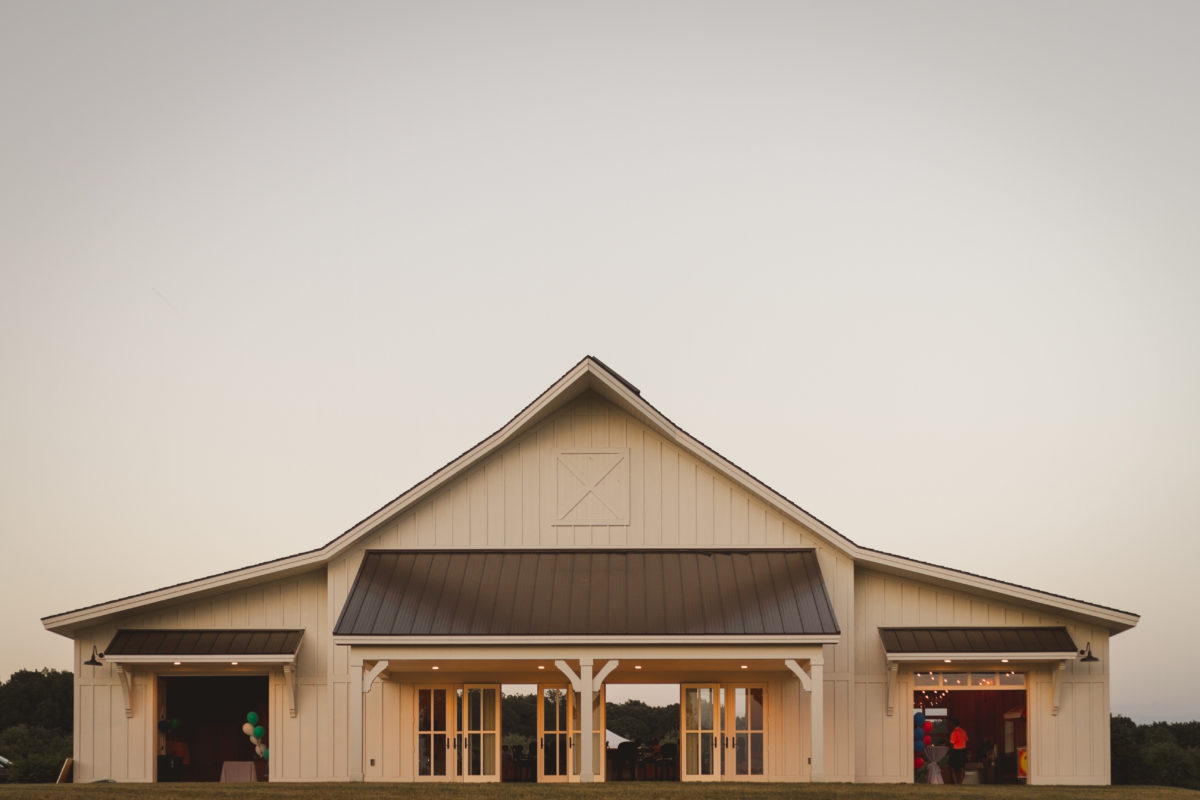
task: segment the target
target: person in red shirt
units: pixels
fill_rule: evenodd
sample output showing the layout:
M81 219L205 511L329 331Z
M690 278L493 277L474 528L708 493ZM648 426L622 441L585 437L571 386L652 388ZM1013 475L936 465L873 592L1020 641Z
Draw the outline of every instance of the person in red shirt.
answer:
M960 725L957 719L952 718L948 721L951 728L949 739L951 748L949 759L953 783L963 784L967 759L967 745L968 737L966 732Z

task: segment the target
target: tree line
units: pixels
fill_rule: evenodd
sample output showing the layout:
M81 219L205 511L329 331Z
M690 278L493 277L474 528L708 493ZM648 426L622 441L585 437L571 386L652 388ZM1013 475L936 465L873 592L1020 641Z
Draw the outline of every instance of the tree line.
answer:
M1111 717L1112 783L1117 784L1147 784L1200 789L1200 721L1174 723L1160 722L1139 725L1128 717L1118 715Z
M0 687L0 755L12 764L0 772L0 781L19 783L55 782L64 762L72 753L73 706L73 672L44 669L16 671Z

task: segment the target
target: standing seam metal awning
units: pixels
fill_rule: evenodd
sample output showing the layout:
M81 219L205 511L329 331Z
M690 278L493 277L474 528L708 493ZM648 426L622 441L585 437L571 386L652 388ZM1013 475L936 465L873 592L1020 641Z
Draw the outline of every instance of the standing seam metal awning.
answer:
M689 550L397 550L367 551L333 632L336 637L525 637L826 636L837 636L839 630L814 550L803 549Z
M294 661L302 641L304 631L299 629L120 629L104 651L104 660L115 663L155 662L162 661L202 662L236 660L260 663L285 663Z
M934 658L954 658L974 660L990 658L1027 659L1059 659L1075 657L1079 651L1065 626L1013 627L974 626L970 627L899 627L878 629L889 661L916 661Z

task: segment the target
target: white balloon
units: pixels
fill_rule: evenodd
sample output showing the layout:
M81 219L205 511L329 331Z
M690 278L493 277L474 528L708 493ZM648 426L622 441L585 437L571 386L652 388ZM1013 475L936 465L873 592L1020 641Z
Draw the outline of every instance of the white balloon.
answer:
M247 735L252 735L254 728L254 726L247 721L242 727L243 733Z
M258 744L255 749L256 754L261 757L262 756L264 747L260 744Z
M259 740L254 736L252 735L248 737L251 744L256 746L260 744Z

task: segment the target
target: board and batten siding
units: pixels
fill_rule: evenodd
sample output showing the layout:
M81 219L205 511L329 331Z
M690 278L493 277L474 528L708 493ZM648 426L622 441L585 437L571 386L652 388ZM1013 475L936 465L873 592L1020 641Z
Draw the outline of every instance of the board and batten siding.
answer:
M911 720L912 670L899 669L896 714L886 714L888 683L886 657L878 628L900 626L1032 626L1065 625L1078 646L1090 641L1099 663L1068 662L1062 679L1060 712L1053 715L1052 675L1048 667L1030 668L1026 675L1029 730L1031 784L1105 784L1110 782L1108 672L1109 665L1108 630L1083 624L1072 618L991 598L859 567L856 571L856 622L852 637L859 672L855 683L857 740L856 744L857 782L891 782L912 780Z
M75 668L74 781L81 782L110 779L122 782L153 781L155 764L157 689L156 672L136 666L130 669L133 717L125 717L123 689L114 665L84 666L94 647L103 652L118 628L304 628L305 634L297 659L297 717L289 715L287 690L280 668L263 668L269 679L270 718L268 728L272 754L272 780L334 780L335 748L330 710L334 699L328 681L332 624L327 612L324 568L300 575L286 577L240 589L185 600L181 602L123 616L105 626L91 629L75 638Z
M610 547L623 549L746 546L814 547L841 631L852 630L854 623L854 564L850 558L734 481L602 397L588 391L379 527L329 564L327 610L335 620L350 589L365 550L417 548L553 548ZM619 450L628 461L628 524L574 525L560 523L555 462L563 450ZM825 647L826 773L833 780L853 779L853 712L854 650L845 643ZM336 647L330 676L339 704L347 699L340 687L350 685L349 648ZM364 772L381 777L387 774L386 757L372 768L369 763L373 732L364 732ZM793 720L797 735L807 737L807 693L803 693L803 717ZM373 688L363 712L381 716L385 711L374 706ZM338 736L346 731L339 717Z

